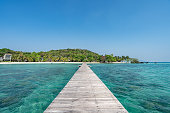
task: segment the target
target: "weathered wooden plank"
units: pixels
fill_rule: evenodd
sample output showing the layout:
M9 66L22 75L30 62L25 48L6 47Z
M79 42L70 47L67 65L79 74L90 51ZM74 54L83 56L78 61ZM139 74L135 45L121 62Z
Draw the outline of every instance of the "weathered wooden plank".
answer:
M63 89L48 107L44 112L45 113L127 113L127 111L117 99L105 85L87 65L86 63L83 63L76 73L75 73L71 79Z

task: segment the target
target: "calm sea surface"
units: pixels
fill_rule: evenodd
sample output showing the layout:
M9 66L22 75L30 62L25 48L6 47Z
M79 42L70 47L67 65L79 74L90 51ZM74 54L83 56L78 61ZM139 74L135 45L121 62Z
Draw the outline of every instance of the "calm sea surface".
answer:
M13 65L0 65L0 112L5 113L42 113L51 102L63 88L74 74L78 68L78 64L21 64ZM170 113L170 64L166 63L167 64L91 64L93 70L106 85L113 93L123 105L130 113L144 113L142 112L151 113Z
M161 63L155 64L151 63L153 64L94 64L91 69L93 70L106 85L118 99L123 105L130 113L170 113L170 63Z
M51 102L67 83L76 71L78 68L78 64L19 64L13 65L15 64L9 65L10 64L6 65L0 65L0 113L42 113Z

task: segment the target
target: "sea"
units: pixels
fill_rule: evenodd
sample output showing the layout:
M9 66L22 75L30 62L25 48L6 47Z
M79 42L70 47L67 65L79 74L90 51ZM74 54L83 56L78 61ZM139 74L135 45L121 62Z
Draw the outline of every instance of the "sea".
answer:
M98 64L92 65L92 69L105 84L110 90L117 98L128 111L128 112L133 113L170 113L170 63L166 63L163 62L159 63L138 64Z
M0 113L43 113L43 112L64 87L68 82L77 70L79 64L1 64L0 67ZM105 84L127 110L130 113L170 113L170 63L164 63L159 63L137 64L90 64L92 69L96 74Z
M5 64L7 65L4 64L0 65L0 113L43 113L43 112L69 81L78 68L78 64Z

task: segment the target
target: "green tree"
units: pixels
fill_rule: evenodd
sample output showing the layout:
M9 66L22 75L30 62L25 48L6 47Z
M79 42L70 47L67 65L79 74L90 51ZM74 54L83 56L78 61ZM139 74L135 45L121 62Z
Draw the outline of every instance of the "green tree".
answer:
M129 59L131 60L131 63L141 63L137 60L139 59L133 58Z
M27 52L15 51L5 48L2 49L0 49L0 56L1 58L4 54L8 53L12 54L12 61L16 61L21 62L25 61L26 62L38 62L42 61L45 62L50 61L56 62L60 61L67 62L101 62L114 62L118 61L119 62L124 61L126 60L127 62L132 60L128 57L130 56L121 56L123 57L117 56L113 56L113 54L109 55L107 55L103 56L88 50L84 49L68 49L52 50L45 52L42 51L37 53L35 52ZM133 59L132 62L134 62Z

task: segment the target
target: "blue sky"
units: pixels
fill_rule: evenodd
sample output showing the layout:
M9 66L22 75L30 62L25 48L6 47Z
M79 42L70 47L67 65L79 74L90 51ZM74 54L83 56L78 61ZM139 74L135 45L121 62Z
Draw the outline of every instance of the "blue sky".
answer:
M47 51L53 49L76 48L88 49L92 51L96 52L100 54L109 54L113 53L115 55L128 55L131 57L135 57L141 60L148 61L170 61L170 0L0 0L0 48L9 48L14 50L29 51Z

